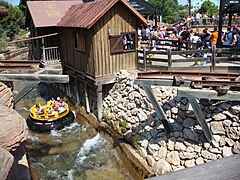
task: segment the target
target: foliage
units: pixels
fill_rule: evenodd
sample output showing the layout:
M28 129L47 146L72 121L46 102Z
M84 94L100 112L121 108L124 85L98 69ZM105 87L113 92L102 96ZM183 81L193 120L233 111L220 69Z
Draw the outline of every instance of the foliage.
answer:
M8 40L13 40L14 36L20 32L24 27L24 21L25 23L24 15L21 10L17 7L13 6L10 4L4 1L0 0L0 6L2 6L6 7L9 11L9 12L8 16L4 17L0 22L1 26L0 29L0 37L7 37L10 39Z
M5 39L1 38L0 41L0 53L4 51L7 46L7 41Z
M206 14L210 15L212 14L216 14L218 13L218 9L216 5L212 2L209 0L207 0L203 2L199 10L197 11L202 14Z
M24 15L26 11L26 0L20 0L19 7L18 5L19 9L23 12Z
M109 119L108 112L109 112L108 108L104 108L102 111L102 119L104 120L108 120Z
M119 123L121 131L124 132L127 130L127 122L125 117L120 117L120 125Z
M175 21L174 17L174 13L179 12L179 9L178 0L149 0L148 2L156 8L160 9L162 11L163 21L169 23L174 23Z
M135 135L132 140L132 146L137 150L141 149L140 148L140 144L138 135Z

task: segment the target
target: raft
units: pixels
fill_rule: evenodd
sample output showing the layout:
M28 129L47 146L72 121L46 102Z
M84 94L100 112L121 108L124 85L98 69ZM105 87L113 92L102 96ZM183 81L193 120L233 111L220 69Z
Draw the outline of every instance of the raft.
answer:
M50 102L48 101L46 105L40 107L46 110L45 111L45 112L40 114L35 111L36 105L32 106L30 109L30 113L27 119L27 124L30 130L41 132L45 132L49 131L54 130L54 129L59 130L70 124L74 121L74 115L72 111L70 111L68 104L65 103L65 106L63 110L59 111L55 110L50 113L51 114L47 113L50 107Z

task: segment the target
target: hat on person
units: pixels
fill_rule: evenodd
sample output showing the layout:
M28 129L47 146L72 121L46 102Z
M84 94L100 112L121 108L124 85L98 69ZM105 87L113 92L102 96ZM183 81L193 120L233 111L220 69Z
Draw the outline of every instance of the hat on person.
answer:
M58 102L60 99L60 97L57 97Z
M233 28L236 29L239 27L236 25L234 25Z

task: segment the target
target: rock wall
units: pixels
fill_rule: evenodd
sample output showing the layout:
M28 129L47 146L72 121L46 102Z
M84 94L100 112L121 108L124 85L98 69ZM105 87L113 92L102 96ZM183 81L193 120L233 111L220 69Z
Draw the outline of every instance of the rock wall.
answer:
M4 83L0 82L0 104L1 104L8 107L13 107L13 96L11 91Z
M204 135L201 127L198 123L195 115L187 98L176 97L177 89L173 87L151 87L159 103L163 108L175 132L168 135L165 132L161 119L157 117L156 113L145 92L140 86L133 84L135 78L120 74L117 79L115 84L103 101L103 117L105 121L112 125L114 129L124 136L126 140L133 144L138 150L137 150L151 169L153 174L160 174L185 168L201 164L210 161L240 153L240 145L239 141L240 129L240 102L204 100L199 100L200 106L205 116L208 125L213 133L214 139L212 143L208 143Z
M0 82L0 125L1 123L0 130L0 158L1 162L3 162L0 169L0 179L11 179L12 177L16 177L14 173L16 171L18 163L21 159L20 158L16 158L17 151L21 144L21 143L27 139L27 133L28 133L25 119L18 113L13 109L12 110L13 104L13 96L11 91L5 84Z

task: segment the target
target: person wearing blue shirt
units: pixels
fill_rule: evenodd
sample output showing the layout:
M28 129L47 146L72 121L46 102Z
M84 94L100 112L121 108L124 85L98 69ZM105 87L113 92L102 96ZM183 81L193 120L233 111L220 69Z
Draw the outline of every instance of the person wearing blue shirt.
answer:
M211 37L209 33L206 33L204 39L201 41L205 44L204 45L203 49L211 49L211 39L210 41Z

